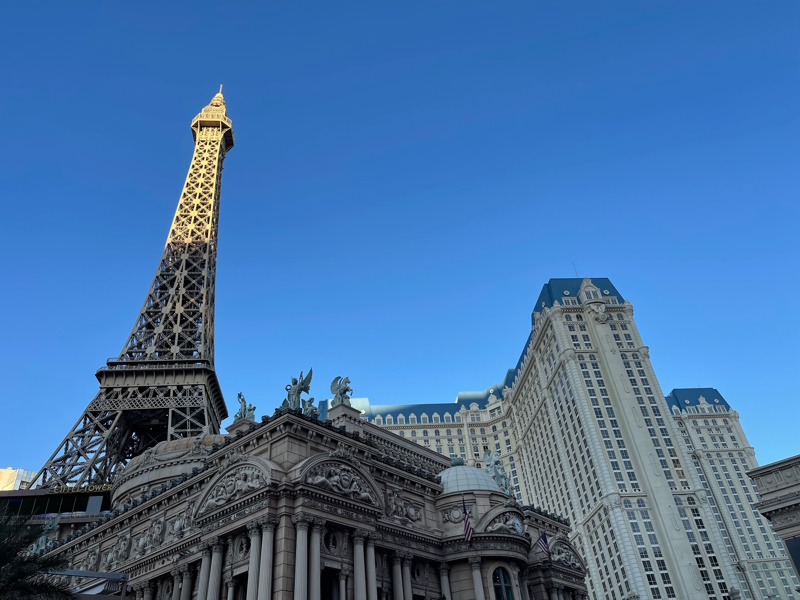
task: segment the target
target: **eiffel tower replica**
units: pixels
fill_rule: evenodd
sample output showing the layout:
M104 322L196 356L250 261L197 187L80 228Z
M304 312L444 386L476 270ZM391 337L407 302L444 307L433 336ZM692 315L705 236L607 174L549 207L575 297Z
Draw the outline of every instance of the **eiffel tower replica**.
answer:
M214 366L214 304L221 176L226 152L235 145L233 131L221 90L190 124L195 144L193 156L168 237L152 283L131 333L118 357L110 359L96 374L100 385L99 391L36 477L33 485L40 488L73 487L111 483L129 460L160 442L219 432L220 424L228 415Z

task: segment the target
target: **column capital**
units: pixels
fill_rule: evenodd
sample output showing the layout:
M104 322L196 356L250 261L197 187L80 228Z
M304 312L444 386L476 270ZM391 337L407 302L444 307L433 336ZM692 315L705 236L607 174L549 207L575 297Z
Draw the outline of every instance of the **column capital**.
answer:
M308 514L300 512L292 515L291 520L295 525L297 529L302 530L307 530L311 522L312 518Z
M261 531L258 520L254 520L247 523L246 525L248 533L251 539L255 536L260 536Z
M398 565L402 564L403 557L403 553L399 552L394 552L392 556L393 560L393 564Z
M176 566L170 570L170 573L175 581L176 581L181 578L182 571L183 570Z
M362 543L368 538L369 532L366 530L360 529L356 529L352 535L356 544Z
M185 574L190 572L192 571L192 567L188 564L183 564L178 567L178 568L181 574Z
M212 555L211 554L211 547L208 541L202 543L202 554L204 557Z
M350 573L349 569L343 568L339 571L338 577L340 581L342 580L346 580Z
M315 517L312 522L314 530L320 532L327 522L327 520Z
M262 527L262 531L266 531L273 530L277 527L278 523L278 517L270 515L271 516L260 517L256 522Z
M469 557L468 560L470 566L473 570L482 568L481 567L481 557L477 556L473 556L475 557Z
M215 537L208 540L208 543L213 553L221 553L225 545L224 539L219 537Z
M372 533L367 537L366 541L366 545L369 549L370 547L374 549L375 541L375 537Z
M448 575L450 570L450 567L448 563L442 562L444 563L440 563L439 569L441 575Z
M403 556L403 564L406 565L410 566L413 560L414 556L412 553L403 553L402 558Z

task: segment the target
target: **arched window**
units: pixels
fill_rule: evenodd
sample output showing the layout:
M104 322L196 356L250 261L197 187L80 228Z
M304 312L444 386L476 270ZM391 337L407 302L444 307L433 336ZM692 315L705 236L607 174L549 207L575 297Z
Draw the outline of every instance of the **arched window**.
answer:
M386 425L392 425L393 423L393 419L392 415L387 415L386 418Z
M404 415L399 415L397 419L398 424L400 425L404 425L405 423L405 419Z
M417 422L417 418L415 414L411 414L409 418L409 422L412 424L416 424Z
M412 430L411 433L411 437L417 437L417 432L414 430Z
M377 416L376 416L374 421L376 425L382 425L383 421L382 417L379 415Z
M499 567L494 570L492 577L492 581L494 589L494 593L496 600L514 600L513 590L509 573L505 568Z
M423 437L428 437L429 433L428 434L428 430L423 430L422 435L423 433Z

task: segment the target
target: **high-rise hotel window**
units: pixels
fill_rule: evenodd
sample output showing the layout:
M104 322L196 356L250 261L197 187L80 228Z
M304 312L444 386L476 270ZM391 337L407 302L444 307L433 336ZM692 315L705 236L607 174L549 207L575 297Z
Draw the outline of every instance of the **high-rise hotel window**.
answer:
M494 570L492 577L492 581L496 600L514 600L513 589L510 576L508 572L505 568L499 567Z

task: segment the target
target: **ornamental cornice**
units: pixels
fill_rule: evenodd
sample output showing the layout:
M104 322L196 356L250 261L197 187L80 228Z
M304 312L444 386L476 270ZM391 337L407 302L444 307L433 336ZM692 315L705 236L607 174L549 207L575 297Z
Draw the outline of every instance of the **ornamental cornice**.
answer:
M403 539L408 540L413 540L420 543L437 547L442 545L441 536L442 531L429 529L422 529L398 526L382 521L378 521L376 535L382 536L385 539L392 539L399 540Z
M800 490L793 492L767 500L763 500L755 505L760 509L766 509L771 506L789 501L795 501L795 499L800 499Z
M474 536L471 543L466 543L462 539L457 542L449 542L444 545L443 552L444 556L452 557L453 555L478 552L508 552L518 554L522 560L527 560L527 550L526 545L522 543L522 540L516 541L512 539L502 540L477 540Z
M319 494L312 498L310 494L300 497L300 506L315 509L326 514L333 514L344 518L350 520L372 525L375 525L376 520L373 516L352 510L349 510L338 505L343 503L338 502L335 498ZM320 500L323 498L331 502L327 502Z
M239 503L240 509L235 511L233 507L221 518L216 518L215 520L205 519L201 534L205 535L221 528L226 525L240 521L253 514L269 508L269 499L264 499L260 501ZM217 512L217 517L221 516L224 513Z

